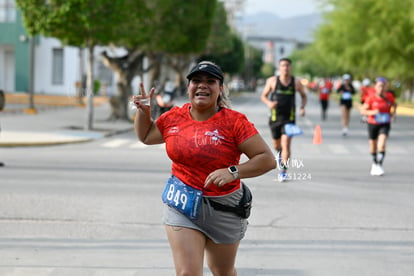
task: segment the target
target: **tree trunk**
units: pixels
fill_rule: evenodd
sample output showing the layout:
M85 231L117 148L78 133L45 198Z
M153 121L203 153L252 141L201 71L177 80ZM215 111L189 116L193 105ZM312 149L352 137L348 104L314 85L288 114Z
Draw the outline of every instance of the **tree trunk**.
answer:
M77 86L76 84L77 94L77 99L79 104L82 105L83 105L83 98L85 89L84 84L84 51L80 46L79 51L79 80Z
M86 123L84 129L87 130L92 130L93 128L93 107L94 109L93 102L93 75L94 77L93 70L93 64L94 58L93 54L94 50L94 46L90 45L89 47L88 45L88 54L87 75L86 92L87 98L86 119Z
M117 96L111 98L111 101L110 101L112 109L111 115L111 119L117 119L130 120L128 113L128 101L131 94L131 84L132 78L130 81L128 78L128 71L122 70L118 70L117 73L118 82L117 83Z
M30 58L29 79L29 109L35 110L34 99L34 73L35 53L35 39L34 35L31 35L29 39L30 45L30 51L29 56L30 54L29 60Z
M151 67L144 70L143 68L143 64L145 53L136 49L135 51L129 51L128 54L122 57L109 57L105 50L101 55L103 59L103 63L109 68L116 74L118 80L117 85L117 95L111 98L110 102L111 106L111 114L109 119L115 120L119 119L131 121L128 112L128 105L129 99L132 93L131 83L134 77L147 71L151 69Z
M152 57L149 57L150 61L152 65L152 69L150 71L150 87L156 87L156 89L158 89L163 86L161 86L162 81L161 74L161 64L160 59L152 59Z
M181 55L178 55L174 56L169 56L168 59L168 65L172 68L174 69L177 74L176 79L177 94L181 96L185 95L186 88L186 84L185 75L188 71L189 67L194 60L194 58L195 57L186 55L186 56Z
M134 76L129 72L135 68L131 68L131 64L127 60L128 56L115 58L107 56L105 51L102 55L104 63L109 68L115 73L117 81L116 85L117 87L117 95L110 98L111 109L110 120L130 120L128 113L128 100L131 95L131 82Z
M401 88L400 100L403 102L411 102L414 100L413 95L414 97L414 79L411 79L404 82Z
M414 100L413 96L414 94L414 79L412 79L411 84L409 90L409 92L408 101L411 102Z

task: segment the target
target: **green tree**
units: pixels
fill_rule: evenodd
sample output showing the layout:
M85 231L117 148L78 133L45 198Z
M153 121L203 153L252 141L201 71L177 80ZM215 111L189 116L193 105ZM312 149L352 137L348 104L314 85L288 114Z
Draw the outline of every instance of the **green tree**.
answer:
M92 129L93 125L93 74L94 48L98 45L105 45L112 41L117 34L116 26L120 24L125 18L127 11L124 1L102 0L89 1L83 0L15 0L22 12L26 28L31 35L41 34L47 37L55 37L65 44L75 46L82 48L86 47L88 51L87 80L86 90L87 94L87 118L85 126L87 130Z
M112 45L126 50L126 54L121 56L111 56L105 51L102 55L105 64L113 70L117 76L118 97L114 100L113 117L118 118L128 118L127 111L127 102L131 92L131 82L134 77L150 69L143 67L145 57L149 57L151 63L155 64L163 55L195 55L201 53L205 47L210 33L213 15L217 2L216 0L199 0L190 2L183 0L138 0L134 1L124 0L115 1L108 0L17 0L18 4L23 13L26 26L30 33L54 37L69 45L88 48L89 54L89 62L87 74L88 108L87 129L92 128L93 107L92 102L93 92L93 51L96 45Z
M399 79L413 91L414 80L411 73L414 69L414 2L409 0L322 0L322 4L332 6L331 10L325 14L325 23L317 30L315 38L315 47L316 51L325 55L324 59L333 66L352 73L357 76L371 76L382 75L392 79Z
M294 64L294 75L306 75L312 78L316 76L335 76L337 73L342 71L341 67L336 66L336 63L330 61L328 56L321 52L316 49L314 44L311 44L306 47L302 49L296 50L289 56L292 60Z
M263 78L268 78L269 76L273 76L275 73L276 68L273 63L264 63L261 69L261 74Z
M229 26L227 23L227 14L223 2L219 1L215 2L210 0L209 7L205 8L209 10L209 14L213 17L207 18L210 25L203 28L209 28L209 33L207 41L203 40L205 39L199 40L204 43L200 49L202 51L194 51L195 49L190 50L186 53L174 53L166 55L165 63L176 72L176 84L183 93L185 89L185 75L187 72L190 65L196 60L198 60L200 55L217 54L227 52L231 50L233 46L233 41L231 38L231 31ZM207 35L206 33L198 31L201 34ZM215 4L215 6L211 6L211 4ZM214 10L214 12L210 11Z
M249 65L250 63L252 76L253 77L256 79L263 77L261 73L261 67L262 69L264 63L263 60L263 51L260 49L259 49L249 46L250 48L251 53L249 58L250 60Z
M225 53L231 52L234 46L233 35L232 31L229 25L227 24L228 20L227 13L224 6L224 2L218 2L216 6L215 12L212 24L211 29L210 35L206 46L203 51L203 54L208 55L220 54Z
M201 55L197 57L197 61L206 60L210 60L218 64L224 72L231 74L240 73L244 63L244 54L243 43L239 36L235 33L227 23L228 21L227 13L223 2L219 2L216 9L211 32L206 47Z
M211 29L212 21L217 1L207 0L188 1L184 0L141 0L144 6L131 6L129 10L131 16L126 18L122 25L118 26L120 30L119 35L111 43L116 46L123 48L128 52L123 56L111 56L103 52L104 63L118 75L118 94L112 103L113 105L112 117L128 119L127 108L127 99L132 94L131 87L131 81L135 76L151 70L154 79L159 78L160 67L163 63L167 63L178 72L187 69L193 57L204 51ZM150 61L150 67L144 68L144 57L148 57Z
M263 51L252 46L248 43L244 41L244 48L245 58L244 66L241 73L243 79L244 79L248 89L255 90L257 82L257 79L262 77L261 70L263 64Z
M245 58L244 51L244 45L242 39L238 35L233 33L231 36L231 39L233 47L228 51L224 52L220 52L208 55L203 55L198 58L199 61L204 60L210 60L220 65L223 71L232 75L236 74L241 73L244 67Z

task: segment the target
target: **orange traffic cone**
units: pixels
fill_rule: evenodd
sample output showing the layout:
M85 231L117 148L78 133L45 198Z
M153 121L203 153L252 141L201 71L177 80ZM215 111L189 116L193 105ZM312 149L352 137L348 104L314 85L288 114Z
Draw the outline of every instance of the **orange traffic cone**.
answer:
M322 144L322 136L321 129L320 125L316 125L314 132L313 143L314 144Z

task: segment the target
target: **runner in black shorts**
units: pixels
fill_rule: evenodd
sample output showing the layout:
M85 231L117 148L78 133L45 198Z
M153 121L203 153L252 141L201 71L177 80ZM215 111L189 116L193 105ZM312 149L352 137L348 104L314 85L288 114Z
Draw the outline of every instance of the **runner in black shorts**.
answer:
M280 139L283 134L286 134L284 126L287 124L292 123L294 124L295 123L295 119L287 118L283 118L283 116L279 116L279 120L277 121L272 121L271 117L269 120L269 126L271 131L272 137L274 140ZM295 112L293 110L293 117Z
M269 125L273 140L273 145L277 153L278 165L281 171L278 176L278 181L283 181L287 179L286 166L290 156L290 147L292 137L286 135L284 126L289 123L295 123L295 109L296 111L295 96L296 92L300 93L301 97L300 115L305 116L305 107L307 102L307 98L302 84L291 75L291 60L283 57L279 62L280 75L269 77L261 95L261 99L270 109Z
M383 134L387 136L388 137L391 127L390 123L386 123L384 124L368 124L368 135L370 140L377 140L380 134Z
M352 103L352 97L355 93L355 90L352 84L351 80L351 76L348 74L344 74L343 77L343 82L337 90L337 91L340 95L340 103L342 115L341 123L342 125L342 133L343 137L348 135L348 130L350 118L350 112L352 108L353 104Z
M387 82L385 78L377 78L375 86L375 93L365 99L364 103L361 108L361 114L367 116L368 130L370 150L373 159L373 163L371 167L370 175L383 175L384 173L382 166L385 157L386 145L387 140L391 126L391 122L394 117L395 119L397 105L396 104L395 99L392 93L386 92Z

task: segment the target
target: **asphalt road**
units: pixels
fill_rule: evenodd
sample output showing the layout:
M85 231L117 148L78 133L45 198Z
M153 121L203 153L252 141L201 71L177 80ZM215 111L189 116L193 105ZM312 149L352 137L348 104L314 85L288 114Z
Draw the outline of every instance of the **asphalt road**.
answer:
M290 172L292 180L282 183L276 182L277 170L253 179L245 180L253 192L254 202L249 228L240 248L237 261L238 275L254 275L299 276L350 275L412 275L414 271L414 194L412 160L414 131L411 117L399 117L392 129L384 167L386 174L381 177L369 176L370 164L366 126L359 122L359 115L353 110L349 137L342 137L337 103L331 102L326 123L319 120L319 107L315 98L311 97L306 118L298 118L297 123L304 131L304 135L294 138ZM0 275L174 275L172 258L161 221L162 205L160 195L169 172L170 161L166 157L163 146L146 146L136 142L135 135L131 132L82 144L42 147L1 149L1 154L8 164L0 170ZM270 137L267 125L267 109L259 102L257 93L234 98L233 108L247 114L270 145ZM313 132L316 125L320 125L322 130L322 145L313 145Z

